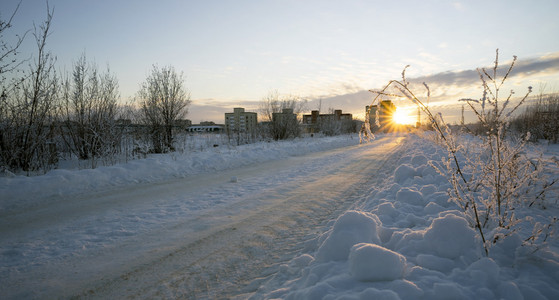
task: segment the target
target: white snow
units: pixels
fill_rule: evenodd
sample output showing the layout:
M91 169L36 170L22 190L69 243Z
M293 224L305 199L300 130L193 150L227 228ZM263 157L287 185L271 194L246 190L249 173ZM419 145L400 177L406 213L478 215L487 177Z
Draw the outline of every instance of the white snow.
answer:
M394 171L383 183L372 188L364 201L357 204L338 218L323 234L305 255L307 266L288 264L264 284L252 295L253 299L471 299L559 299L559 244L556 235L547 247L534 252L532 248L524 246L516 233L491 248L489 257L485 256L478 236L457 206L448 201L447 191L450 187L449 183L428 165L429 160L438 161L447 155L442 149L427 140L410 135L405 142L405 154L400 158ZM538 209L533 217L540 220L559 215L557 193L551 193L552 197L548 198L547 209ZM549 157L559 154L557 145L544 146L545 155ZM283 272L299 275L286 280L275 280L284 277ZM556 167L548 175L556 178L559 174Z
M400 254L383 247L376 244L364 243L360 243L353 246L350 251L349 260L350 274L356 279L360 281L391 281L404 278L403 277L406 265L406 258Z
M244 229L228 229L216 237L222 247L229 243L247 244L242 239L260 222L275 217L263 208L267 204L279 215L279 210L296 209L309 200L305 192L317 192L312 183L322 175L321 189L343 183L362 184L350 173L366 160L358 161L344 169L345 178L338 171L347 160L372 154L366 150L378 143L383 146L398 137L382 137L368 145L340 148L359 143L358 137L340 137L253 144L232 148L217 147L194 153L157 155L119 165L88 170L55 170L37 177L0 176L0 290L7 291L1 298L42 298L39 288L68 285L111 275L102 273L107 269L126 270L131 256L138 259L180 247L188 236L196 236L207 230L221 231L227 219L252 219ZM549 245L539 250L524 246L516 233L493 246L489 258L485 256L478 237L456 205L448 201L449 183L428 165L428 161L439 161L448 154L429 140L410 134L399 148L402 154L375 171L360 169L371 173L359 175L376 179L360 187L350 185L360 195L351 195L346 192L313 195L330 201L304 213L312 217L336 201L351 201L351 205L305 239L296 253L277 253L283 258L265 268L262 274L243 274L253 279L237 298L268 299L559 299L559 243L556 237L549 241ZM154 290L127 291L140 298L189 296L188 292L176 293L177 282L163 282ZM557 193L551 193L546 209L536 209L535 222L559 214ZM264 264L262 246L257 244L248 248L250 265ZM89 273L62 274L85 259L88 265L95 265ZM546 157L559 156L559 145L550 145L543 148ZM278 219L275 232L299 238L295 232L286 231ZM232 277L249 269L222 270L222 275ZM203 278L204 269L190 264L190 273ZM275 203L287 194L293 200L275 209ZM191 259L186 255L168 263L180 264ZM289 230L311 224L301 219L299 224L292 225ZM275 242L258 232L259 239L271 244ZM304 156L310 153L327 150L326 155ZM131 284L132 289L139 289L146 280ZM160 274L155 272L148 280L159 281ZM555 169L548 176L559 177L559 170ZM178 281L190 275L182 274L174 277ZM213 190L204 190L212 181ZM221 250L202 248L209 252ZM187 188L184 179L191 183Z
M2 298L56 298L80 295L84 286L96 290L94 285L135 271L138 266L153 264L172 255L181 259L165 266L161 272L172 273L173 267L186 265L188 271L209 253L224 251L223 257L235 261L237 257L226 257L235 252L226 248L237 244L248 235L262 239L267 237L251 232L285 215L276 211L282 202L287 201L286 207L298 213L298 200L304 197L306 203L314 203L307 194L319 180L324 179L325 190L331 189L332 201L337 203L352 181L333 181L334 174L344 168L345 162L352 152L366 151L367 147L358 147L359 137L347 136L302 139L284 142L266 142L235 147L210 148L206 151L180 154L153 155L148 158L110 167L100 167L94 170L55 170L43 176L29 177L0 177L0 270ZM200 240L214 240L214 243L184 257L177 255L185 245L201 245ZM207 284L203 276L195 275L200 281L192 284ZM327 205L326 197L317 194L316 199ZM230 262L216 262L215 268L222 268ZM262 251L255 246L249 249L258 253ZM165 275L153 274L159 280ZM294 194L285 201L284 197L290 193ZM312 217L317 216L321 212L312 212ZM262 257L253 257L256 262Z
M358 136L348 136L338 137L309 138L283 142L263 142L235 147L228 146L214 147L207 147L205 151L193 152L150 155L145 159L128 161L128 163L112 166L78 170L62 169L53 170L42 176L29 177L25 176L10 176L0 177L0 213L23 209L29 206L35 206L53 201L57 198L114 188L119 188L140 183L151 183L232 169L273 160L279 160L294 156L299 156L314 152L327 150L360 143ZM237 179L232 176L231 181Z
M338 218L335 223L332 230L328 233L326 238L317 252L316 256L319 261L332 261L347 260L351 247L358 243L380 243L377 231L378 218L374 215L355 211L349 211Z

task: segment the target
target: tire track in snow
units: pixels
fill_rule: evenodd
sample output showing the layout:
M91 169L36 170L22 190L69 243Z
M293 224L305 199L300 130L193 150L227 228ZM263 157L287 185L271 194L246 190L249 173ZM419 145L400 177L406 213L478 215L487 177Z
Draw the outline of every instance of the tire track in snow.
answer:
M180 231L210 219L227 219L219 225L201 232L193 241L174 250L166 255L130 271L118 278L102 284L92 291L96 297L165 298L211 299L218 298L244 298L257 289L260 283L277 270L280 264L292 258L296 254L315 241L327 223L356 203L364 194L363 190L370 188L369 184L374 178L369 174L375 174L397 155L394 151L400 141L391 141L389 147L384 140L370 148L364 148L358 159L344 166L345 161L333 162L337 167L325 177L317 178L312 177L305 181L290 182L270 191L263 191L235 205L257 201L262 198L267 200L259 208L230 215L230 207L225 207L200 216L194 220L175 226ZM392 155L385 155L386 150Z
M171 210L178 203L188 200L194 203L215 192L217 182L226 182L234 175L242 179L237 183L228 183L217 188L237 195L232 195L233 201L185 212L181 211L157 224L146 224L140 217L137 225L145 229L134 231L132 235L84 252L58 258L45 264L33 265L10 274L10 281L3 284L13 296L26 289L25 298L56 298L73 296L92 298L221 298L253 292L267 275L274 272L282 261L286 261L313 242L327 223L356 202L374 173L392 156L384 153L394 151L402 138L385 137L368 145L351 147L318 153L190 178L159 183L142 185L65 199L47 208L40 208L4 216L1 221L10 226L2 227L2 239L19 241L17 237L50 239L59 237L60 231L73 230L87 222L97 222L105 217L118 223L120 218L164 207Z

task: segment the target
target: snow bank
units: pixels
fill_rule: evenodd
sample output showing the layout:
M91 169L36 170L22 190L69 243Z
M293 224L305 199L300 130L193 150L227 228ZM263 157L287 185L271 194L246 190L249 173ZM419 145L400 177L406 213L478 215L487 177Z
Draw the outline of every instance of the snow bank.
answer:
M309 250L304 254L306 266L288 264L254 294L253 298L312 299L559 299L559 244L556 238L549 247L537 251L521 246L522 241L514 234L491 248L490 256L486 257L476 232L456 205L448 201L447 191L450 187L449 183L429 165L429 161L439 162L446 157L446 153L430 141L416 136L410 136L405 143L403 154L395 165L374 175L380 178L386 178L382 184L372 187L364 202L337 218ZM556 215L559 211L555 206L541 211L543 217ZM283 276L289 279L280 284L275 279ZM559 170L555 172L552 176L559 176ZM292 276L285 276L288 269ZM547 203L558 203L556 199Z
M360 281L389 281L403 278L406 263L405 257L393 251L378 245L365 243L361 243L353 246L350 253L349 260L350 272L353 277Z
M332 230L326 233L326 239L319 248L316 256L318 260L324 261L337 260L347 260L350 250L355 244L363 242L366 243L380 243L377 231L377 226L380 222L376 216L371 214L355 211L349 211L338 218Z
M548 247L539 250L522 246L522 239L514 234L493 246L489 257L485 257L477 235L457 206L448 201L447 191L450 187L447 181L429 165L430 161L438 162L447 157L446 152L427 140L411 135L404 143L400 158L371 176L379 179L378 185L371 187L355 207L331 221L323 233L305 244L304 251L278 268L276 273L254 293L253 299L534 299L559 299L559 244L555 238ZM92 170L55 170L43 176L27 177L12 175L0 177L0 213L48 203L58 198L90 191L109 190L114 187L153 182L225 170L257 163L357 144L358 138L339 137L252 144L229 149L219 147L200 152L182 154L152 155L145 159L109 167L102 167ZM116 235L127 235L126 230L114 231L124 221L118 218L113 225L99 220L96 224L107 236L106 241ZM555 198L547 200L549 204L541 213L542 217L559 216L557 194L550 194ZM16 261L26 255L17 248L1 252L5 262ZM546 156L559 156L559 146L548 146ZM87 232L70 232L68 236L87 235ZM129 222L143 216L131 215ZM535 221L541 220L540 216L534 216ZM558 170L550 176L559 176ZM238 179L231 177L232 183Z
M231 169L273 160L280 160L289 157L359 144L359 138L350 134L345 136L304 138L287 141L271 142L262 142L234 147L212 147L200 152L177 153L148 155L147 159L132 160L127 163L93 169L74 170L60 169L53 170L44 175L32 177L20 176L0 176L0 213L15 210L34 205L40 205L60 197L92 191L98 191L140 183L149 183L190 176L198 174Z

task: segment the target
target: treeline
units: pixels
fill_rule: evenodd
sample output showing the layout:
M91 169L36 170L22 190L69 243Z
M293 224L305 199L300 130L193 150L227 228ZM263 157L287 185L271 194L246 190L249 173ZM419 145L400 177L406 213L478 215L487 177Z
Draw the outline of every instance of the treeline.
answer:
M559 94L555 93L547 94L542 93L526 101L525 107L522 111L518 110L516 114L510 116L505 125L510 134L518 135L525 138L528 137L530 142L535 142L539 140L546 140L552 143L558 143L559 139ZM471 124L462 124L456 128L477 135L488 135L496 126L496 122L494 111L490 111L486 112L484 117L485 123L479 122Z
M529 132L531 140L537 140L544 139L554 143L558 143L559 137L559 93L543 95L545 94L537 95L535 102L527 106L525 110L511 121L512 128L519 132Z
M47 18L41 25L35 27L31 34L37 47L32 60L20 60L18 49L28 34L6 38L12 27L11 23L17 8L7 21L0 20L0 76L2 80L0 90L0 168L11 171L46 171L57 165L59 153L66 153L90 162L93 168L100 159L110 160L124 153L145 152L161 153L174 150L173 145L177 122L187 114L191 94L185 89L183 74L176 72L172 66L160 67L154 66L137 94L137 108L118 104L119 86L116 76L108 69L100 71L95 64L88 62L84 53L73 65L70 73L57 72L55 56L46 49L54 11L47 8ZM131 126L131 120L142 126Z

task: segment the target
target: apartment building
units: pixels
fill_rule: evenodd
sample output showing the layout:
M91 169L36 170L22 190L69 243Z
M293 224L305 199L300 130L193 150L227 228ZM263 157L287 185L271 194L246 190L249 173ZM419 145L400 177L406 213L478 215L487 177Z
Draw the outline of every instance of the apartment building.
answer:
M333 124L341 123L347 123L351 122L353 118L351 113L342 113L342 110L334 110L334 112L329 114L320 114L318 110L314 110L309 114L303 115L302 122L305 131L311 133L320 131Z
M352 114L350 113L342 113L342 110L335 110L333 114L319 114L319 110L314 110L310 112L312 113L311 114L303 115L303 119L302 123L308 125L317 124L324 121L342 121L347 120L351 121L352 119Z
M257 113L253 112L246 112L244 108L234 108L234 111L231 113L225 113L225 131L228 133L240 132L253 133L256 131L257 125Z
M375 123L377 111L378 111L379 122L380 126L380 130L384 130L393 124L393 115L396 110L396 106L392 101L388 100L382 100L379 105L366 106L366 112L369 112L369 120L372 131L374 129L378 129Z
M272 122L275 124L285 124L287 123L292 124L297 122L297 115L292 111L294 110L290 108L286 108L281 110L283 111L281 112L276 112L272 113Z
M276 140L286 139L292 137L297 137L300 133L300 129L296 114L295 114L291 108L285 108L280 112L276 112L272 113L272 121L267 127L268 130L272 137Z

